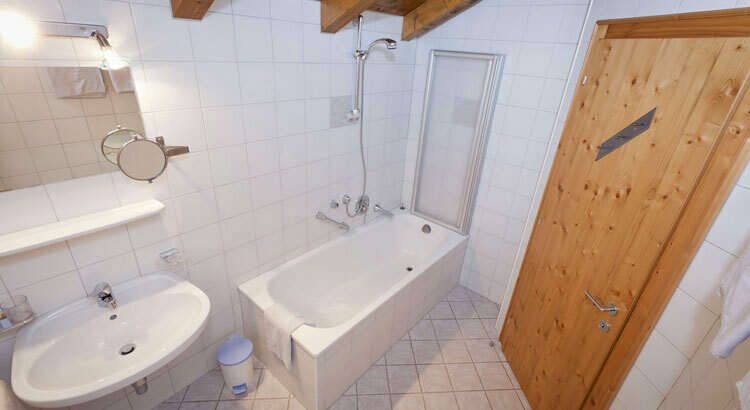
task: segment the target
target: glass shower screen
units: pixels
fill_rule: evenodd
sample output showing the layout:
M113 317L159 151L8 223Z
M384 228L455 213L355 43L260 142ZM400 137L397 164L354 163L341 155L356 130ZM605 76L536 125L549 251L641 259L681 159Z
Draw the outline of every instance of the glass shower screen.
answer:
M497 84L501 72L503 59L501 55L433 50L430 55L412 201L412 211L418 215L464 234L468 233L474 199L476 194L486 139L495 103Z

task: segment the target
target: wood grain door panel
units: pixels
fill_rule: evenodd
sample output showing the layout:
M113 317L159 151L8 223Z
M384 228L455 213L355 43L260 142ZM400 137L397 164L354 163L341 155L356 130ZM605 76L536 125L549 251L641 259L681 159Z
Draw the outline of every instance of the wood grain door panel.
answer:
M657 260L674 229L738 99L740 89L750 70L747 39L739 38L602 39L595 36L582 72L587 76L586 84L578 84L501 335L503 350L534 409L580 407L609 354ZM651 128L600 160L595 161L599 144L656 106L656 112ZM586 289L605 303L614 303L621 311L615 317L597 311L583 294ZM598 320L607 320L611 329L607 334L597 330Z

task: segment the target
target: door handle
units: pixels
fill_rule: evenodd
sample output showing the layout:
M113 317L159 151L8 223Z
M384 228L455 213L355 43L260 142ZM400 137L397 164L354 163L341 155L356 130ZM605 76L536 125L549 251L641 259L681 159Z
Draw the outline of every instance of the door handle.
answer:
M600 312L607 312L609 315L614 316L618 313L618 309L615 305L610 303L606 306L604 306L593 296L587 291L583 291L585 295Z

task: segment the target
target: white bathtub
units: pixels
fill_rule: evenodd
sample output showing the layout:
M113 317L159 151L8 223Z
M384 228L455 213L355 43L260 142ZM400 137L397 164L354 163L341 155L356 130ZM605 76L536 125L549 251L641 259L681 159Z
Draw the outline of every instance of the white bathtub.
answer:
M310 410L327 408L445 295L457 283L466 247L466 237L410 214L401 213L358 228L320 247L240 285L244 332L254 342L256 354L279 380ZM289 310L301 313L307 323L293 332L293 366L288 370L279 359L266 349L263 331L263 311L276 303L284 304ZM431 233L422 232L425 223L431 227Z

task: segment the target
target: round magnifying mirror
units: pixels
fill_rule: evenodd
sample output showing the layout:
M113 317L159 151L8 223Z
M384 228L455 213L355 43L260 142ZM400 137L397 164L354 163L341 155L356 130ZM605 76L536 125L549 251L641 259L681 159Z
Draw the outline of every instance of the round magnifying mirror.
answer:
M132 129L122 127L118 125L118 127L107 134L102 141L101 146L101 150L106 160L115 165L118 165L118 152L128 143L136 139L143 138L138 132Z
M131 140L123 145L117 155L117 164L121 171L127 176L133 179L143 181L151 181L163 173L167 165L167 156L163 148L156 142L141 137Z

